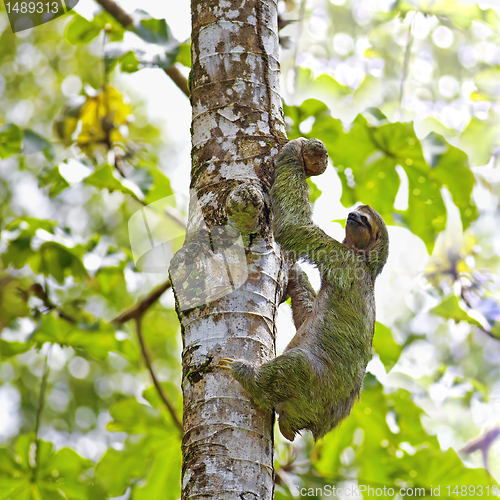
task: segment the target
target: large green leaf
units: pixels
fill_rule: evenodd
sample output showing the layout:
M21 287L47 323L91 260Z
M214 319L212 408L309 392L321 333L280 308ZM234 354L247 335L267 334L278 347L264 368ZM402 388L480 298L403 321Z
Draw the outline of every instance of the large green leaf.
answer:
M0 360L4 360L9 357L15 356L19 354L26 352L32 348L33 344L32 342L8 342L0 339Z
M58 166L55 166L47 172L42 175L39 182L39 187L44 187L49 186L49 197L53 198L59 194L70 185L66 180L60 173Z
M11 240L8 244L7 250L2 253L2 261L5 267L11 265L17 269L21 269L26 264L28 259L34 255L34 252L31 247L31 242L32 236L21 233L19 237L14 240Z
M360 115L356 118L349 129L345 131L340 120L333 119L327 111L325 105L310 99L297 108L285 107L287 114L293 119L292 138L299 134L298 125L311 116L315 119L309 136L318 138L324 142L342 183L342 204L348 208L358 202L368 204L378 211L388 224L393 223L395 215L415 234L423 240L430 252L433 248L437 234L445 229L447 214L441 191L443 187L447 188L460 211L464 229L479 215L471 196L475 180L464 153L446 142L440 135L430 134L422 144L416 136L412 123L388 123L382 115L377 125L370 125L364 116ZM407 176L409 185L408 206L407 210L395 210L394 205L400 187L399 166Z
M161 46L164 52L160 55L155 57L152 62L156 65L165 69L170 67L175 63L179 53L180 43L173 35L170 28L164 19L157 19L149 17L145 12L137 11L144 16L134 27L134 32L145 41L149 43Z
M481 120L474 116L462 132L459 141L460 147L464 149L468 155L472 164L477 166L486 165L490 160L495 148L500 145L500 126L497 119Z
M74 451L68 448L63 448L54 453L53 444L39 439L35 445L33 434L22 434L17 439L13 447L5 448L0 448L0 500L89 500L100 500L105 498L102 489L94 485L88 472L93 466L92 461L83 458Z
M21 152L22 140L22 133L18 126L13 124L8 124L0 129L0 158L5 159L13 155Z
M450 191L454 203L460 211L461 218L464 229L468 228L472 222L476 220L478 216L478 210L472 199L472 193L475 182L474 174L469 167L467 155L459 149L452 146L445 141L442 136L435 134L430 134L425 140L425 144L431 143L431 148L439 149L436 155L432 155L431 161L432 172L437 180Z
M184 42L180 44L179 48L179 52L175 61L189 68L191 68L191 44L189 40L186 42Z
M451 295L445 299L438 305L430 310L431 314L439 316L446 320L453 319L456 323L463 321L476 326L482 326L477 320L473 318L464 310L460 306L458 297L454 295Z
M54 228L58 225L54 221L38 219L31 217L19 217L6 224L3 229L10 231L20 230L19 235L15 239L8 241L7 250L3 252L1 256L4 266L12 265L15 269L21 269L35 253L31 246L31 241L37 230L41 229L54 235Z
M132 191L124 186L113 174L113 170L110 165L106 164L84 179L83 184L94 186L100 189L107 189L109 192L118 191L131 196L137 198L136 194Z
M113 497L123 495L126 491L128 487L144 476L146 467L148 466L147 453L145 453L145 445L146 439L143 438L137 442L127 441L123 450L108 449L99 462L96 468L96 478L97 482L103 485L109 495Z
M106 35L111 42L123 40L123 36L125 30L121 24L110 14L106 11L102 11L96 15L92 21L87 20L81 16L75 13L72 20L67 24L65 35L66 39L73 45L82 45L87 44L99 35L100 31L106 29Z
M26 317L31 313L27 302L27 291L31 284L29 278L16 277L2 273L0 276L0 330L9 325L19 317ZM17 354L20 347L16 344L6 343L7 345L0 346L0 354L7 356Z
M12 220L2 228L8 231L14 231L21 227L24 234L31 236L33 236L38 229L42 229L54 235L54 229L57 225L57 222L49 220L39 219L32 217L19 217Z
M381 323L377 322L375 328L375 332L373 342L373 348L378 355L386 370L386 371L390 371L397 362L402 351L403 346L395 342L391 330Z
M113 420L107 424L107 430L114 432L125 432L129 434L155 434L160 435L171 433L165 417L161 412L146 405L140 403L134 398L120 400L111 408L110 412ZM173 428L173 425L169 427Z
M149 204L159 200L168 196L173 196L173 191L171 187L169 179L158 169L151 169L150 172L153 178L153 185L148 191L144 200L144 204ZM171 201L174 201L173 197Z
M44 315L42 320L31 336L31 340L40 345L46 342L54 343L76 349L83 349L95 358L102 359L107 358L109 352L116 352L126 355L130 351L134 351L129 340L117 340L114 327L103 321L97 322L91 325L85 325L73 323L57 316L54 312L49 314Z
M22 154L30 154L42 152L48 161L53 161L55 156L54 151L52 144L43 137L32 130L26 129L23 136L23 143Z
M369 380L361 395L361 402L356 404L351 414L339 430L326 436L321 452L321 458L315 461L315 466L320 475L327 478L334 478L338 481L350 478L357 480L359 484L377 488L385 486L398 493L403 483L406 487L423 488L429 497L431 488L441 487L441 498L456 498L447 494L446 486L466 485L492 485L497 484L485 469L469 469L462 462L453 449L442 451L436 437L427 433L421 423L421 417L424 412L412 401L412 394L405 390L401 389L385 394L380 384ZM347 467L338 460L347 447L354 453L353 468ZM393 424L389 427L387 415L392 415ZM394 498L388 495L383 498ZM339 469L345 472L339 474ZM362 496L367 499L366 493Z
M124 449L120 451L109 449L102 458L96 469L96 479L98 483L102 484L112 497L124 494L129 486L132 490L132 498L144 500L176 500L180 495L180 480L181 464L180 439L174 435L166 434L162 436L145 436L138 440L127 440Z
M132 498L146 500L176 500L180 493L180 470L181 466L180 437L178 430L158 410L142 404L131 398L117 402L111 409L112 422L108 423L108 430L144 436L142 438L127 441L123 451L108 450L99 463L96 470L96 479L106 487L112 496L123 494L127 487L132 486Z
M133 73L139 70L140 62L133 51L129 51L119 57L120 69L124 72Z
M182 396L179 388L177 385L170 382L161 382L161 387L169 400L177 412L178 415L182 415L183 408L182 403ZM165 404L160 396L156 387L152 386L143 391L142 397L150 403L153 408L166 411Z
M74 14L73 19L68 24L66 28L65 37L71 44L76 45L87 44L99 35L101 27L96 24L89 21L77 14Z
M64 283L65 277L69 275L73 276L78 282L88 277L87 272L80 257L71 249L57 242L50 241L42 244L38 250L32 256L29 263L32 269L36 273L54 277L60 284Z

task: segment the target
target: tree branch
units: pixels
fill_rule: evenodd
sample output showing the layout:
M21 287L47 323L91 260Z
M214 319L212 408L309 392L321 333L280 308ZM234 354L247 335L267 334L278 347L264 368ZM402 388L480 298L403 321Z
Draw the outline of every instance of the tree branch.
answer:
M117 4L112 0L96 0L98 4L99 4L120 23L124 28L128 29L130 25L133 25L133 18Z
M36 478L39 466L40 447L39 444L39 431L41 419L45 401L45 396L47 383L49 372L49 363L50 355L52 348L52 344L50 344L47 354L45 358L44 369L42 377L40 389L37 409L36 413L35 428L35 461L32 473L33 481L36 481Z
M112 0L95 0L99 4L121 24L126 29L133 31L133 17L130 15ZM168 68L163 68L165 72L185 95L190 99L190 93L187 80L177 67L175 65Z
M143 338L141 324L142 320L142 316L138 315L135 317L136 327L137 333L141 347L142 353L151 376L153 382L157 390L160 397L170 413L172 417L175 424L182 433L183 431L183 425L178 416L175 409L165 393L155 374L150 357Z
M113 318L112 323L119 325L124 323L132 319L136 319L142 316L147 309L155 302L160 298L162 294L172 286L170 279L168 279L165 283L161 284L140 301L129 309L126 310L114 319Z
M403 67L400 84L399 107L399 113L402 114L402 104L404 93L404 87L408 72L411 54L411 50L414 39L412 33L412 29L416 16L417 12L416 10L410 23L408 34L407 42L405 50L404 57Z
M170 279L156 288L148 295L132 307L122 313L112 321L117 325L122 324L132 319L136 321L136 329L141 349L142 354L154 385L161 399L170 413L175 424L180 431L183 432L183 425L179 418L175 409L165 393L155 374L150 356L146 346L142 332L142 317L146 310L159 299L162 294L172 286Z
M500 425L491 429L486 433L471 441L459 451L464 454L469 454L475 452L473 451L481 450L483 459L483 462L486 469L489 470L488 463L488 453L489 449L493 443L500 435Z

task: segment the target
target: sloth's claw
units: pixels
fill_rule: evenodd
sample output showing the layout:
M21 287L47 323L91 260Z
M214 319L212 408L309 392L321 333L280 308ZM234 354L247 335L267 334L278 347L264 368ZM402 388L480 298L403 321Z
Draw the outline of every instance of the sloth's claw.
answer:
M222 368L230 370L231 368L231 366L234 360L231 358L224 358L219 361L219 367Z

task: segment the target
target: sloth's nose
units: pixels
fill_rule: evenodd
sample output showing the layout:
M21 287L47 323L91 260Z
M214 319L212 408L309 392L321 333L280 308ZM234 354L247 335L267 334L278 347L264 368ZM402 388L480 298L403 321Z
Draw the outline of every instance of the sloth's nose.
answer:
M349 212L347 219L359 223L360 221L360 216L355 212L351 212L350 214Z

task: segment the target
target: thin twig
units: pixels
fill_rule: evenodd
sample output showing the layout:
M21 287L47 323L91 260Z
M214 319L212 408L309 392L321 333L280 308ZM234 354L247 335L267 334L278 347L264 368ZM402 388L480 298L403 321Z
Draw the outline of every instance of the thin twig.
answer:
M52 348L52 344L50 344L47 354L45 358L44 369L42 377L37 408L35 424L35 444L36 448L35 455L35 465L33 469L32 474L33 480L36 480L37 471L39 466L39 431L41 419L45 401L45 396L47 383L49 372L49 363L50 355Z
M144 298L131 308L125 311L115 318L112 322L119 325L133 319L135 320L137 334L141 348L141 351L152 380L161 399L170 413L175 424L182 433L183 431L183 426L177 414L175 409L165 393L155 374L149 353L146 346L142 333L142 316L149 307L160 298L162 294L172 286L170 279L160 285Z
M123 27L128 29L129 25L133 25L133 18L117 4L111 0L96 0L100 5L120 23Z
M99 4L121 24L126 29L132 31L134 30L133 17L131 16L112 0L96 0ZM185 95L189 98L190 97L190 93L187 80L177 67L175 65L168 68L163 68L165 72Z
M47 313L54 310L60 318L64 319L74 324L76 323L76 320L59 309L59 307L51 301L48 295L47 288L47 283L45 283L45 288L38 283L34 283L30 288L28 292L40 299L43 303L46 309L42 312Z
M183 431L183 425L178 416L175 409L165 393L155 374L150 357L143 338L141 328L142 316L138 314L135 318L137 334L141 347L142 353L151 377L160 397L170 413L175 424L182 433Z
M141 316L150 306L160 298L163 293L169 289L172 285L169 278L165 283L161 284L135 305L121 313L121 314L111 321L118 325L124 323L132 319L136 319Z
M299 46L303 28L305 11L306 0L302 0L299 12L297 36L294 51L293 59L294 77L294 81L293 86L294 84L293 93L297 92L298 74L297 61L299 50Z
M473 451L481 450L482 454L483 462L485 469L489 470L488 463L488 452L490 448L493 443L500 435L500 425L491 429L486 433L471 441L460 450L462 454L469 454L475 452Z
M402 108L402 104L404 93L404 85L407 77L409 66L410 59L411 55L411 50L414 38L412 34L412 28L416 17L417 11L415 11L409 27L407 42L405 50L403 68L401 79L400 88L399 104L399 108L400 120L401 118Z

